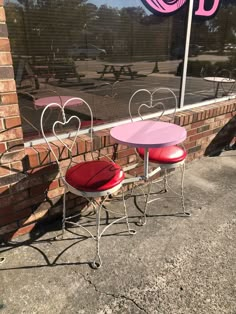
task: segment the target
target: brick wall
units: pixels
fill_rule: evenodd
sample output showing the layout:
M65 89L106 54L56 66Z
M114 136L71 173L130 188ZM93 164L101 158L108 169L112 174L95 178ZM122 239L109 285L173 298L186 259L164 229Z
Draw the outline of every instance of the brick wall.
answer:
M35 226L37 222L43 219L52 219L62 213L62 205L63 185L59 176L57 167L53 164L54 158L45 144L41 144L25 149L25 154L21 161L13 161L9 162L8 166L2 170L2 179L5 179L5 184L0 188L1 192L0 201L0 236L5 239L18 236L31 231ZM188 135L184 145L188 151L187 162L200 158L205 155L210 156L218 153L227 145L235 140L236 120L236 99L224 102L184 111L176 115L175 123L185 127ZM137 158L134 149L121 144L117 145L110 137L108 129L96 133L95 145L97 150L106 155L115 158L116 162L123 166L130 165L137 162ZM91 160L89 137L84 134L82 142L76 144L73 150L73 155L77 161ZM62 168L68 166L68 156L65 150L63 150L61 143L57 141L55 143L55 153L60 157ZM68 206L69 210L77 209L81 206L82 199L68 193ZM18 176L13 183L10 172L13 167L17 170ZM142 165L130 171L131 174L135 173L138 174L143 172Z
M14 195L11 191L11 185L19 181L23 174L23 165L22 161L25 155L21 122L17 100L16 88L14 78L10 48L8 37L5 14L3 6L3 0L0 0L0 195L1 199L0 201L1 205L0 214L0 223L3 228L0 233L6 232L7 233L13 229L17 230L18 226L17 219L10 219L6 214L8 214L6 204L10 204L17 200L14 199ZM19 217L19 213L15 213L15 218Z

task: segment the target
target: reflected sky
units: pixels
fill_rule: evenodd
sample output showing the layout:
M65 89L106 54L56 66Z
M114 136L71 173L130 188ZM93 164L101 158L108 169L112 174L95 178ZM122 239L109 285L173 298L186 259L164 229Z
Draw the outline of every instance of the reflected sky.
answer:
M89 0L89 2L95 4L97 6L106 5L111 7L115 7L119 8L126 7L140 6L142 7L147 11L144 5L143 5L141 0L125 0L127 1L121 0Z

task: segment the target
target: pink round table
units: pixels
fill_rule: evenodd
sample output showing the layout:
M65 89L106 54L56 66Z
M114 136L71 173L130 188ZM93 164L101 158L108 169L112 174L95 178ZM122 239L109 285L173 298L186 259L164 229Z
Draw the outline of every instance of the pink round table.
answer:
M132 122L117 126L111 129L110 133L112 138L118 142L129 146L136 147L140 147L145 148L144 161L144 175L147 180L148 177L148 165L149 157L148 148L156 148L169 146L177 144L183 142L186 138L187 134L186 129L182 127L171 123L155 121L151 120L143 120L136 122Z

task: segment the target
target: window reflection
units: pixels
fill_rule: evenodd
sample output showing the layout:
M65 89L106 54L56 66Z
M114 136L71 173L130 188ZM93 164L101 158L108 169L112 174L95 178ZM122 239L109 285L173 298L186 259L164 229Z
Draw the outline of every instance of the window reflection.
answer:
M154 89L163 86L170 88L179 96L185 40L187 9L187 5L171 16L155 16L143 6L142 1L136 0L123 1L103 0L17 0L7 0L5 6L14 66L14 70L18 93L21 113L27 120L23 119L23 128L25 137L34 135L34 130L26 120L30 121L34 124L39 124L40 110L31 111L34 106L32 99L51 95L52 92L62 96L74 96L84 98L91 106L95 117L100 124L120 120L128 117L128 100L135 90L142 88ZM233 63L236 44L235 35L235 23L233 18L235 7L234 3L222 1L223 7L212 20L193 20L189 58L189 68L185 104L195 103L203 100L205 96L211 95L212 86L206 86L206 82L201 78L200 73L203 66L210 68L212 64L217 66L217 62L228 61Z
M214 82L204 82L203 88L196 90L197 86L201 86L204 77L225 76L221 73L228 73L228 77L235 79L236 59L236 23L235 19L236 13L236 6L235 1L221 0L221 6L214 18L204 21L200 19L194 18L192 24L190 52L192 47L194 47L196 51L196 55L190 54L188 62L188 75L186 89L187 95L194 93L194 97L185 97L185 104L191 104L195 102L213 98L214 96L216 87ZM229 84L219 84L219 90L218 95L221 96L227 95L226 91L232 92L232 86ZM178 71L181 72L181 64Z

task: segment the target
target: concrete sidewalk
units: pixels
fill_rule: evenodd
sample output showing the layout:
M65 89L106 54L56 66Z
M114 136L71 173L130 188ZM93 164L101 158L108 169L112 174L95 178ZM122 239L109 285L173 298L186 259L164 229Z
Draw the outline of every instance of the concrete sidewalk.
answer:
M136 225L140 213L135 206L142 207L142 199L130 197L127 201L131 224L137 231L136 236L128 236L124 233L113 234L127 230L124 222L112 226L101 240L101 253L103 260L103 267L95 271L89 267L87 262L93 258L95 243L92 239L85 239L73 233L67 232L64 240L54 242L53 238L59 231L59 224L53 224L48 231L46 226L40 228L27 242L9 247L1 247L1 256L6 257L5 263L0 264L0 312L10 314L28 313L67 314L73 313L85 314L138 313L179 314L236 314L236 151L227 151L217 157L205 158L187 165L185 184L186 208L192 215L188 218L179 217L172 215L181 205L180 200L173 198L162 200L151 203L147 224L141 228ZM116 201L108 205L121 208L121 203ZM171 178L174 183L179 171L175 171Z

